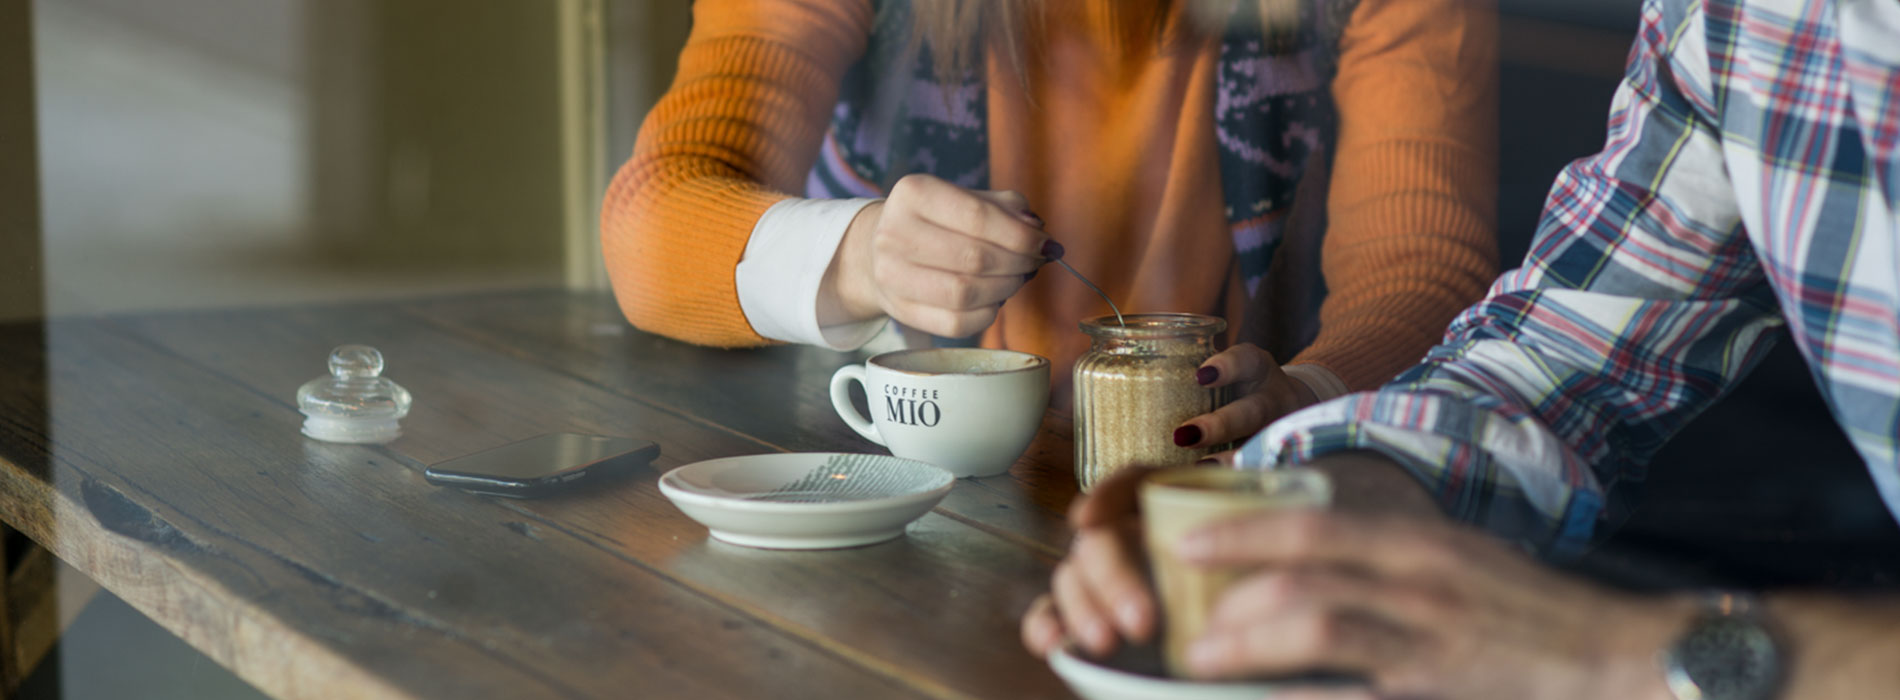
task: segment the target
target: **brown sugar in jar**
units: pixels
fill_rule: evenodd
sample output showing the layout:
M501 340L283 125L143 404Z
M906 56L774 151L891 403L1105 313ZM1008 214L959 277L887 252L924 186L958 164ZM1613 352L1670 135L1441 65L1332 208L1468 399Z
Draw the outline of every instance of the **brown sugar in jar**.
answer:
M1184 421L1223 406L1229 391L1200 386L1194 377L1200 365L1216 352L1214 342L1228 327L1221 318L1194 314L1129 314L1122 326L1113 315L1084 320L1080 328L1092 338L1092 348L1078 360L1074 370L1076 471L1081 489L1085 491L1118 469L1133 464L1168 466L1189 464L1214 451L1212 447L1186 448L1173 445L1172 432Z

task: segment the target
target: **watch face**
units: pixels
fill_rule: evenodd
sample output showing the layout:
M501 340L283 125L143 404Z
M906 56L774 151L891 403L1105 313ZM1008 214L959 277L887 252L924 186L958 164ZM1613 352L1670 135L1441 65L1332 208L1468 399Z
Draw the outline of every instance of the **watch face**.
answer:
M1679 642L1674 654L1677 665L1700 692L1701 697L1711 700L1756 700L1769 697L1778 682L1780 663L1777 646L1768 631L1754 620L1735 616L1706 618Z

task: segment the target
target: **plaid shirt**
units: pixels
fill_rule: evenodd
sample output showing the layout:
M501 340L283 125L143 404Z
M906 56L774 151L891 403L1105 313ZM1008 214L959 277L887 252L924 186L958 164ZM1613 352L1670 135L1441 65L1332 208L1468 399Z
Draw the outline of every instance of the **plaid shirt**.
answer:
M1554 186L1524 266L1499 278L1485 300L1461 314L1426 360L1379 391L1353 395L1291 415L1245 445L1237 459L1243 467L1295 462L1346 449L1375 449L1405 464L1454 516L1561 556L1586 545L1612 487L1633 476L1660 445L1746 374L1765 353L1775 327L1787 323L1834 414L1864 460L1889 508L1900 514L1900 247L1900 0L1649 0L1624 80L1614 100L1605 150L1566 167Z

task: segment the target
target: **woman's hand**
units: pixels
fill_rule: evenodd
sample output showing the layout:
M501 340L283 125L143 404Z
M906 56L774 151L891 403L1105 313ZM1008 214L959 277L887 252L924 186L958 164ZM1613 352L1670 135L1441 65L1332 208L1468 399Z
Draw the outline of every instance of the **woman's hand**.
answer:
M1669 698L1654 658L1695 614L1694 600L1646 598L1615 592L1555 571L1481 533L1441 521L1357 512L1308 510L1266 512L1211 525L1184 538L1177 552L1192 565L1257 568L1259 572L1234 584L1217 602L1206 634L1188 649L1189 671L1203 677L1248 677L1326 669L1364 675L1371 687L1315 696L1348 698L1412 697L1491 699Z
M1052 593L1038 597L1024 615L1021 627L1022 642L1034 654L1040 657L1071 639L1087 653L1098 656L1111 652L1123 639L1140 643L1152 638L1158 625L1157 602L1148 584L1138 508L1138 496L1140 480L1155 469L1128 466L1100 482L1071 508L1070 521L1076 533L1068 556L1057 566L1052 579Z
M1188 420L1175 429L1172 439L1177 446L1188 447L1222 444L1250 437L1278 418L1317 402L1317 397L1304 383L1288 375L1266 351L1250 342L1229 348L1208 359L1197 371L1196 381L1211 388L1231 386L1238 397L1226 406ZM1228 462L1229 452L1213 456L1217 461Z
M1043 262L1062 256L1062 249L1041 230L1043 224L1019 193L970 191L929 175L913 174L898 180L885 201L867 206L850 224L821 288L821 294L835 294L843 318L821 319L821 325L887 315L909 327L943 337L965 337L982 331L993 322L1002 302L1014 294Z

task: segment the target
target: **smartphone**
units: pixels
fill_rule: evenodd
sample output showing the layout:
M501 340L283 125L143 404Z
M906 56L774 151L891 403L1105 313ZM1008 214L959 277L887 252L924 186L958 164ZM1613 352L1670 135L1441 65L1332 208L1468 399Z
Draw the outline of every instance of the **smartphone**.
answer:
M435 464L424 471L427 482L440 486L451 486L472 492L518 498L537 497L646 466L659 455L659 446L653 442L629 438L554 432Z

